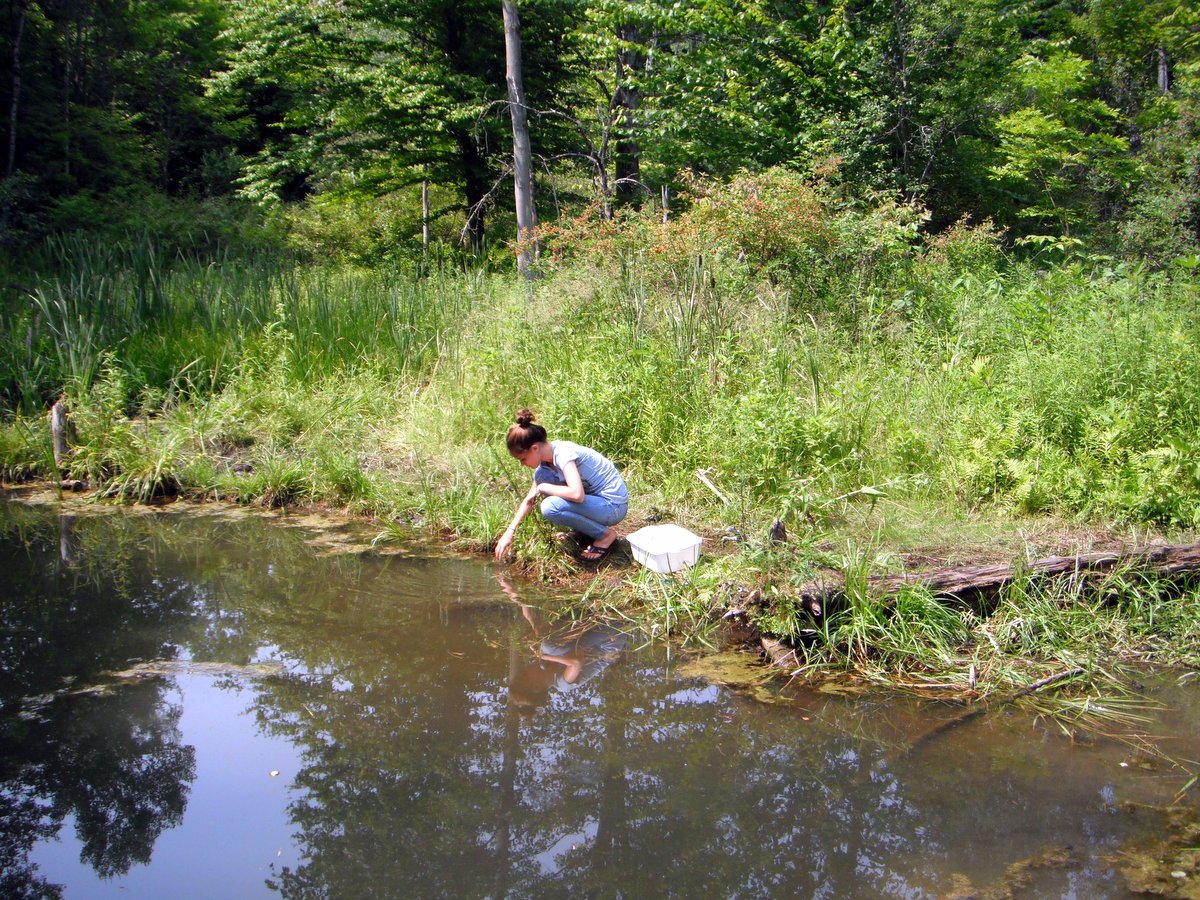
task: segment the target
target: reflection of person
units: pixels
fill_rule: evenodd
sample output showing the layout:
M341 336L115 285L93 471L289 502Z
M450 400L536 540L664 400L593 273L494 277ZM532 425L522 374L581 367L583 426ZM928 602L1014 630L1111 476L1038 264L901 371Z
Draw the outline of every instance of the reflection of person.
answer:
M597 627L578 634L547 637L534 647L535 659L525 664L512 675L509 688L509 700L519 710L530 712L546 703L552 691L566 693L586 683L604 671L622 649L624 636L608 629Z
M628 491L623 478L610 460L593 449L563 440L548 441L546 429L535 422L535 415L528 409L522 409L506 435L507 447L512 456L534 471L532 488L518 506L512 521L497 543L495 553L497 560L503 559L511 549L517 528L542 496L540 511L553 524L583 533L592 541L580 555L587 562L598 562L608 554L619 535L612 527L624 519L628 508Z
M531 713L548 700L551 690L567 692L585 683L606 669L624 647L625 635L608 628L595 626L583 630L549 631L539 621L534 607L522 602L503 575L498 575L501 587L518 605L537 639L531 648L535 658L510 673L509 701L518 711Z

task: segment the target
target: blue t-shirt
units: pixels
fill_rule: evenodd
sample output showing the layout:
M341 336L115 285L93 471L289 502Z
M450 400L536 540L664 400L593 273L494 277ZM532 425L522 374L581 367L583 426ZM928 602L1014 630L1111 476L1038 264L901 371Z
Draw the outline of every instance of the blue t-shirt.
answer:
M567 462L574 461L580 474L585 495L601 497L615 503L628 502L628 491L625 482L614 464L604 456L593 449L563 440L555 440L550 442L553 451L554 465L543 463L538 466L533 475L535 483L566 484L562 469Z

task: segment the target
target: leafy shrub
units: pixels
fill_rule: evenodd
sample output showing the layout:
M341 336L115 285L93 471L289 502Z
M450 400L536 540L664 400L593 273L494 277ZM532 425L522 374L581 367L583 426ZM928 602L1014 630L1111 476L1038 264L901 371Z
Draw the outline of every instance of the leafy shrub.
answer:
M594 206L544 229L547 269L554 270L581 253L595 264L624 274L635 269L650 285L653 294L683 296L690 307L703 306L721 288L742 293L753 280L786 286L793 305L792 314L821 309L837 313L850 322L858 312L857 302L868 286L886 283L915 256L920 225L928 217L922 209L879 197L858 207L842 203L826 185L781 168L759 173L742 173L727 182L696 178L689 182L683 209L664 223L652 211L626 212L605 220Z

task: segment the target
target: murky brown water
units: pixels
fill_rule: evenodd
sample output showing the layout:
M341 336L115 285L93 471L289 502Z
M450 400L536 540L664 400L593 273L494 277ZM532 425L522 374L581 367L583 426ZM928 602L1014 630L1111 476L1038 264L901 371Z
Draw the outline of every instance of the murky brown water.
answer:
M692 658L614 631L552 628L527 587L513 587L523 607L505 592L492 565L482 560L328 553L331 547L354 548L353 535L323 535L215 510L61 516L53 509L0 502L0 896L153 897L673 896L926 897L956 896L1124 897L1130 894L1116 854L1123 849L1166 839L1180 827L1159 810L1188 780L1185 771L1105 739L1072 740L1055 727L1012 708L981 718L903 753L948 710L881 697L815 692L770 705L702 678ZM1151 727L1175 759L1200 760L1200 686L1170 677L1148 683L1150 696L1165 707ZM1183 897L1197 885L1190 869L1171 884Z

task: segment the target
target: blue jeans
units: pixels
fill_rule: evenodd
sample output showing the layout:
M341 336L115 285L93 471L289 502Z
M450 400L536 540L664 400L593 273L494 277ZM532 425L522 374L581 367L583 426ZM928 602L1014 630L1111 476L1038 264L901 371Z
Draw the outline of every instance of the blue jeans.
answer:
M585 496L582 502L572 502L559 497L546 497L542 502L540 508L545 518L557 526L578 531L595 540L602 538L609 527L622 521L628 510L628 501L617 503L598 496Z

